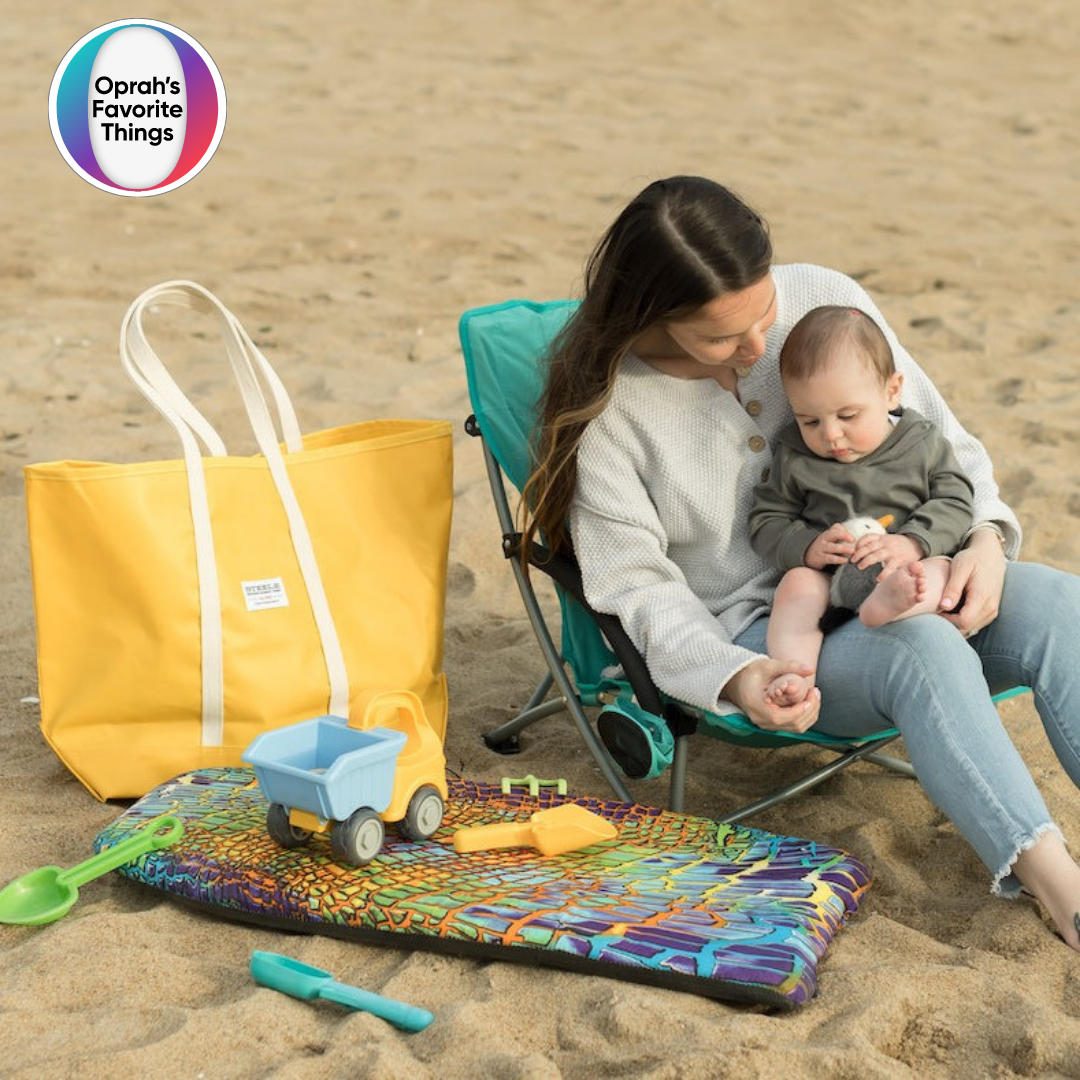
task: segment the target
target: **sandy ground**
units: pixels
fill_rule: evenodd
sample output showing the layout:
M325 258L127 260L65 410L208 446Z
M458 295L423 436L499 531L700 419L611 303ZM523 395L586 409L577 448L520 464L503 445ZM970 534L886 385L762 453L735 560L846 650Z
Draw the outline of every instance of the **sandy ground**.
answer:
M52 143L47 120L48 85L63 54L90 29L132 13L84 0L53 10L1 0L0 107L5 135L0 208L0 778L0 878L86 857L93 837L122 807L95 803L54 757L37 732L35 649L21 466L61 458L132 460L177 455L170 431L126 383L116 358L116 332L126 304L147 285L178 276L206 283L254 330L292 392L306 429L386 415L449 418L456 423L456 490L445 658L452 693L448 763L465 776L564 775L577 793L603 792L600 774L578 753L568 720L556 719L510 763L484 750L478 736L526 698L540 672L539 659L501 556L478 448L459 426L469 410L455 324L463 308L518 296L546 299L575 293L586 252L620 206L649 180L682 171L711 175L741 189L771 220L779 261L816 261L856 274L995 460L1003 489L1027 526L1025 557L1076 568L1080 554L1078 453L1080 201L1080 12L1064 0L811 4L774 0L752 7L723 0L499 2L287 5L278 0L146 4L136 14L172 22L197 38L219 64L228 94L228 127L214 161L188 185L156 199L122 199L96 190L73 174ZM985 870L915 785L861 765L807 797L757 818L758 826L844 846L868 862L877 879L860 913L826 954L816 1001L787 1017L598 978L291 938L293 955L437 1012L437 1024L410 1037L369 1016L313 1007L257 990L245 973L252 948L282 949L281 937L192 915L112 877L89 888L68 919L46 929L0 928L0 1074L22 1077L363 1077L1080 1076L1080 961L1051 935L1034 906L991 899ZM686 809L715 817L804 766L802 759L734 751L700 740ZM1029 698L1002 709L1065 833L1080 844L1080 800L1055 763ZM207 367L196 392L240 450L239 413L223 379ZM661 782L636 789L643 802L663 799Z

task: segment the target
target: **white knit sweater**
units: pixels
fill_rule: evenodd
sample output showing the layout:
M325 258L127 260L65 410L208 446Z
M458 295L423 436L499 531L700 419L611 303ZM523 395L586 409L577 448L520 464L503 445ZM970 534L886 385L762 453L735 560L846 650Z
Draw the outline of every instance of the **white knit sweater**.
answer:
M811 308L825 304L851 305L868 312L884 329L904 378L902 400L939 426L950 441L975 490L975 521L994 520L1004 524L1010 558L1017 554L1022 534L1016 518L1000 498L988 456L980 442L964 430L927 377L901 345L865 291L849 277L816 265L774 266L778 317L767 335L766 354L739 383L739 399L710 379L686 380L663 374L632 355L626 357L607 407L587 427L578 454L578 482L570 523L588 601L598 610L616 615L643 656L658 687L673 698L711 712L733 711L719 696L723 685L757 655L732 644L732 639L769 608L779 576L750 546L747 523L753 488L771 462L771 448L781 427L792 418L778 372L779 351L791 327Z

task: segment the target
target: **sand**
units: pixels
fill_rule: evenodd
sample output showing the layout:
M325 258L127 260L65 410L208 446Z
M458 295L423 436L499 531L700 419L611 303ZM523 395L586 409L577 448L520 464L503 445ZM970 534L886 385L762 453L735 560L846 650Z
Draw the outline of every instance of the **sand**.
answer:
M171 431L124 380L114 344L122 311L145 286L190 277L212 288L255 332L292 392L306 430L386 415L448 418L456 424L456 499L446 626L446 665L452 698L447 750L450 767L475 779L563 774L575 793L605 793L599 772L579 754L568 720L554 719L509 762L486 751L478 736L526 698L542 668L499 548L478 447L461 430L469 409L455 326L463 308L518 296L547 299L576 293L586 252L621 205L652 178L686 171L714 176L741 190L771 221L779 261L817 261L856 275L995 460L1002 488L1026 525L1025 557L1075 569L1080 558L1078 449L1080 204L1080 12L1067 1L837 4L524 0L291 5L274 0L144 5L137 14L170 21L198 39L219 65L228 93L228 123L217 156L190 184L155 199L122 199L91 188L66 165L49 136L46 95L56 65L79 37L124 13L94 0L50 10L5 0L0 86L4 133L0 232L0 878L86 857L93 837L123 806L96 803L56 760L37 730L35 644L21 466L61 458L128 460L177 456ZM1034 905L992 899L985 869L914 784L862 765L754 824L848 848L871 866L876 882L821 964L819 997L798 1013L783 1016L599 978L276 935L193 915L114 876L85 889L77 909L50 929L0 927L0 1074L16 1077L437 1077L1080 1076L1080 961L1051 934ZM284 951L438 1014L425 1034L406 1036L373 1017L295 1002L256 988L245 972L252 948ZM686 809L713 818L803 767L806 753L772 757L697 740ZM1055 763L1029 697L1002 710L1065 834L1080 845L1080 799ZM193 368L198 400L244 453L237 406L220 370ZM634 789L643 802L664 799L663 781ZM177 352L196 338L178 321Z

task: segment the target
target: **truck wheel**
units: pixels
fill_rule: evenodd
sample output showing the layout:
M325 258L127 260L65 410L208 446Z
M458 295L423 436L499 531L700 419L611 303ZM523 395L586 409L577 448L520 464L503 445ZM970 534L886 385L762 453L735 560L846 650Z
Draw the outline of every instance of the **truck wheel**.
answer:
M375 811L368 808L361 808L355 812L345 821L335 822L331 829L331 850L336 860L359 866L368 863L381 849L385 834L384 822Z
M405 816L398 824L398 831L407 839L415 841L426 840L436 832L443 820L444 806L441 795L434 786L426 785L418 789L411 799Z
M281 803L272 803L268 809L266 822L267 832L274 841L284 848L294 848L303 844L310 837L310 832L292 825L289 820L289 809Z

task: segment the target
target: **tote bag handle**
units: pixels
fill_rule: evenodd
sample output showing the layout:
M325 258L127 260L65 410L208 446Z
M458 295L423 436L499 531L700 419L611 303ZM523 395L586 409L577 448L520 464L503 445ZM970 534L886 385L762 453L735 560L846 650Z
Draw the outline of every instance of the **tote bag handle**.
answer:
M221 745L224 736L223 637L218 577L200 441L211 457L227 456L225 445L213 427L183 393L149 343L143 325L143 314L155 304L179 306L215 316L256 442L266 460L289 525L291 539L312 608L327 669L330 692L327 712L347 718L349 702L348 674L304 516L289 479L276 428L262 386L268 387L274 402L281 439L289 453L302 450L302 439L294 410L284 385L237 319L207 289L191 281L169 281L146 290L130 306L121 324L119 357L134 385L177 431L184 453L195 542L200 601L202 673L202 745Z

